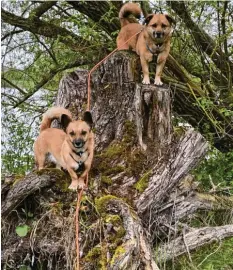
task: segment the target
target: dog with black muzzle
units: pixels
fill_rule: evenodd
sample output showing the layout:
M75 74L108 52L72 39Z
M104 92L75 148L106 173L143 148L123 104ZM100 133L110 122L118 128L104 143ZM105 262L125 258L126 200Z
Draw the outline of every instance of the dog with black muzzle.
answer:
M151 14L147 16L144 22L144 26L139 24L136 19L132 19L129 15L134 15L135 18L140 18L142 11L138 4L134 3L127 3L123 5L119 13L119 17L121 24L121 30L118 35L117 40L117 47L122 50L126 50L131 49L137 53L140 57L141 64L143 73L143 84L150 84L149 73L149 62L153 61L153 56L157 54L157 59L156 72L155 77L154 84L158 85L162 85L161 76L166 60L169 54L170 49L170 45L171 35L173 31L172 27L175 23L174 19L171 16L163 14ZM125 41L130 40L127 42Z
M43 116L40 128L40 133L34 144L34 148L35 160L38 165L39 170L43 169L46 157L49 153L50 160L56 163L57 168L62 168L68 171L71 177L72 181L68 189L74 190L85 188L85 181L87 174L90 170L93 158L94 146L94 135L91 129L93 124L92 117L90 112L85 112L82 120L72 120L72 115L68 110L60 107L53 107L46 112ZM65 131L55 128L50 127L51 123L54 119L58 119L63 127Z

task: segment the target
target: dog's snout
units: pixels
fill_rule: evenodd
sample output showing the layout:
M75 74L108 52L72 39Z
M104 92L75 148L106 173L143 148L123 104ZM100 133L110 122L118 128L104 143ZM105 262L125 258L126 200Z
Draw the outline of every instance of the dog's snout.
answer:
M83 147L84 143L85 142L81 139L75 139L73 142L74 146L78 148Z
M155 32L154 34L156 38L162 38L163 37L163 33L161 32Z

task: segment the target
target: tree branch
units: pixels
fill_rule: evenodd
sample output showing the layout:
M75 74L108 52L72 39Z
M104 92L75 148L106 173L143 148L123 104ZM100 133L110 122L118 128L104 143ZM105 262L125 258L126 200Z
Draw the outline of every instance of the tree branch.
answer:
M122 218L125 231L125 234L123 238L122 244L116 248L115 253L112 257L110 264L109 269L139 269L139 266L144 266L143 270L144 269L153 270L159 270L153 258L152 251L141 223L140 219L137 215L137 213L133 211L131 207L122 200L112 196L109 200L107 200L108 196L100 198L97 204L101 210L105 209L106 213L114 213L114 215L119 214ZM132 262L132 255L135 258ZM121 250L121 252L117 251Z
M44 44L36 34L35 36L37 40L45 49L52 59L57 66L58 64L58 63L55 56L51 51L45 44L45 42Z
M23 30L14 30L10 32L5 34L1 39L1 41L4 41L7 37L12 36L15 34L21 33L25 31Z
M111 2L107 1L101 1L101 6L98 1L89 1L85 2L79 1L66 1L71 5L72 5L74 9L86 15L95 22L99 24L109 35L112 35L112 33L120 29L120 25L118 17L118 13L119 11ZM106 19L104 19L104 16L111 11L111 21ZM95 11L98 10L98 12Z
M179 188L174 193L170 194L170 199L159 207L153 212L150 214L156 217L156 226L153 224L150 225L153 231L154 229L161 228L161 226L166 226L166 224L170 224L170 225L175 231L178 223L188 217L192 217L198 210L225 211L231 211L233 207L233 197L223 196L218 196L190 191L184 190L184 193L179 194Z
M15 104L13 108L15 108L19 106L27 100L33 95L42 87L47 83L58 73L64 70L82 65L87 64L89 63L87 61L79 58L79 59L73 62L69 63L64 66L55 68L50 70L50 72L43 77L41 81L37 83L33 90L31 91L26 95L18 102Z
M39 19L37 20L33 20L29 18L23 18L7 11L3 9L1 13L3 22L7 23L11 25L16 26L26 31L29 31L35 34L38 34L46 37L53 38L59 38L60 41L65 44L69 47L74 50L78 50L80 48L80 44L84 44L89 45L89 43L73 33L73 32L59 26L43 21Z
M227 77L229 77L229 73L228 66L229 65L232 74L233 72L233 64L229 59L227 62L227 57L217 45L211 37L193 21L190 15L187 10L184 2L180 1L167 1L168 3L172 8L182 19L186 25L192 32L192 34L195 40L201 47L204 52L208 54L208 56L212 59L215 64L226 76Z
M22 89L7 79L3 76L2 77L3 82L4 81L11 86L19 91L21 94L26 95L26 92ZM1 85L4 87L7 87L3 85Z
M56 5L57 1L46 1L42 3L41 2L40 6L37 7L30 12L29 17L34 19L38 19L51 8L55 5Z
M226 35L226 13L228 5L228 1L224 1L223 4L223 10L222 14L221 23L222 32L225 37L223 41L224 45L224 51L226 55L227 60L229 60L228 49L228 47Z
M40 173L33 172L29 174L23 179L19 180L19 182L15 183L10 190L2 203L1 210L4 217L10 213L13 209L17 207L18 204L31 194L32 194L36 191L44 187L51 186L49 185L53 184L64 176L63 172L58 170L53 169L55 170L44 170L44 173L40 172Z
M233 236L233 225L224 225L226 226L212 227L205 227L200 229L196 229L165 244L160 247L156 253L158 257L158 261L166 261L183 254L187 252L187 247L189 251L195 250L195 249L204 245L209 244L215 241L220 241L225 238Z

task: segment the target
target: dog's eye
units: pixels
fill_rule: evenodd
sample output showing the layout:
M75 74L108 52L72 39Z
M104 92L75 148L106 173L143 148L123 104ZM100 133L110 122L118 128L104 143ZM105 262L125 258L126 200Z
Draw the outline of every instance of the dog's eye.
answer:
M154 24L151 26L156 27L157 27L157 24Z
M74 130L73 132L72 130L69 134L72 136L76 135L75 134Z
M166 28L167 26L168 25L162 24L162 28Z
M88 133L86 131L82 131L81 134L82 135L84 136Z

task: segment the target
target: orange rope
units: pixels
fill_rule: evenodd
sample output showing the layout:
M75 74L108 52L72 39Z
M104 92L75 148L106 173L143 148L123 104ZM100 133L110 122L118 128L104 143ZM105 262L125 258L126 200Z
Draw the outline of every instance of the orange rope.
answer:
M76 224L76 249L77 259L76 266L76 270L80 270L79 253L80 253L79 248L79 214L81 202L82 197L84 189L82 188L80 191L79 189L77 193L77 197L76 214L76 222L75 220ZM86 182L86 188L88 185L88 175L87 173Z
M135 36L139 34L143 29L142 29L133 35L124 43L119 47L114 50L110 53L103 59L92 68L88 74L88 78L87 97L87 111L90 111L90 106L91 88L90 83L91 79L91 75L93 71L97 69L100 65L114 53L127 43L130 40ZM78 190L77 195L76 215L76 251L77 257L76 270L80 270L79 257L79 239L78 241L79 235L79 214L82 196L83 194L83 190L85 189L80 189L82 190ZM88 176L87 174L86 183L86 189L88 186Z

